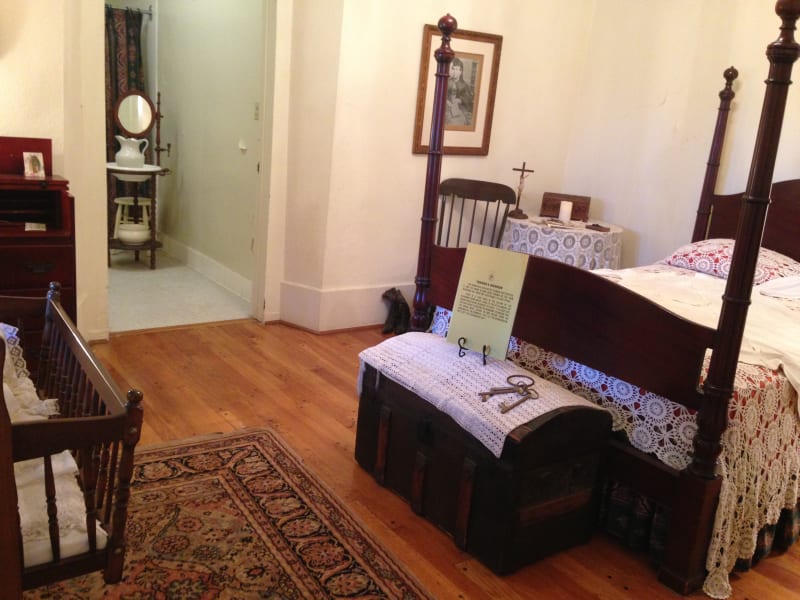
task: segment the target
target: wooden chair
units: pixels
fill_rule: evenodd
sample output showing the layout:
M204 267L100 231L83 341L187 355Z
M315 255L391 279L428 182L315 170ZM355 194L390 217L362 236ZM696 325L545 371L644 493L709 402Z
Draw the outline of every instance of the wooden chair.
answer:
M465 247L469 242L499 247L509 208L515 204L516 198L514 190L508 186L491 182L457 178L450 178L441 182L439 192L440 201L439 220L436 241L436 245L450 247Z

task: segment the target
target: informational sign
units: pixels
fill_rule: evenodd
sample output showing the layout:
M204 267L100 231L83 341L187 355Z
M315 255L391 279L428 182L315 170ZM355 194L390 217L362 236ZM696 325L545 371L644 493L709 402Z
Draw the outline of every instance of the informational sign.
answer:
M447 342L457 344L462 337L461 345L478 352L484 352L489 356L504 360L510 338L528 262L528 255L471 243L467 248L447 336Z

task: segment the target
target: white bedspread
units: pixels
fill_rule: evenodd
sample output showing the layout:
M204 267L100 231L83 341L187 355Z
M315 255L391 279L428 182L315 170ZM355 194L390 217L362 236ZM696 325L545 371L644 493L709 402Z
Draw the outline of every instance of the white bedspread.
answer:
M759 288L781 286L773 281L755 287L752 295L738 362L762 366L775 370L781 369L795 390L800 390L800 313L787 302L779 298L759 293ZM719 278L682 269L660 265L654 269L636 268L617 270L600 270L596 272L654 301L677 314L701 324L716 328L718 323L726 281Z
M551 410L566 406L581 406L601 410L595 404L533 374L508 361L501 361L489 358L486 365L482 365L482 355L476 352L467 352L463 358L458 356L459 348L433 333L410 332L388 339L359 353L361 361L375 367L380 373L412 391L452 418L462 427L480 441L497 457L501 456L506 437L513 429ZM527 401L504 414L500 412L500 403L511 402L519 397L516 393L494 396L483 403L477 394L493 387L507 386L506 377L521 373L533 378L539 397Z
M755 288L760 294L777 298L796 299L800 299L800 276L794 275L771 280Z

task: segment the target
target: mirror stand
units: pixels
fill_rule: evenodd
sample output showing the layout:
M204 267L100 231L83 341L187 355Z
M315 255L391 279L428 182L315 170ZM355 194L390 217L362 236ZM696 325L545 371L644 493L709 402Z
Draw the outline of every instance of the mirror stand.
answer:
M115 107L114 122L119 131L129 139L117 135L120 145L145 141L155 126L155 164L143 164L143 159L135 166L126 166L115 163L106 163L109 178L108 217L108 266L111 266L111 249L134 251L134 259L138 261L140 251L150 251L150 269L156 269L156 250L163 245L156 237L157 211L157 176L166 174L169 170L161 167L161 152L166 151L168 156L171 145L161 148L160 131L160 122L163 117L160 110L160 91L155 106L147 95L140 91L130 91L119 99ZM143 189L150 197L140 197L140 186L149 183L149 187ZM120 195L117 182L124 182L124 189Z

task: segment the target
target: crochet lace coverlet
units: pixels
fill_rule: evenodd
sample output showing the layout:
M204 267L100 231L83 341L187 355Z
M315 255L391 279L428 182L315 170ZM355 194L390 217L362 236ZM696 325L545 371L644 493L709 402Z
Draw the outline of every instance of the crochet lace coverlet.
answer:
M463 357L459 357L459 348L436 335L420 332L410 332L386 340L360 353L362 370L365 363L374 367L378 372L413 392L450 417L482 443L497 457L501 456L506 437L513 429L554 409L569 406L581 406L598 409L597 405L566 390L562 387L532 374L511 362L488 358L484 366L482 354L468 351ZM538 394L538 398L528 400L504 414L500 412L500 404L512 402L520 397L516 392L493 396L483 403L478 394L493 387L507 386L507 377L518 374L527 375L535 380L533 388ZM362 384L359 376L359 392Z
M722 450L717 464L722 486L706 563L708 574L703 586L704 593L714 598L728 598L732 592L729 577L738 559L750 560L756 548L758 533L763 527L777 523L782 509L794 507L798 501L800 474L800 421L798 417L798 394L785 375L784 366L793 371L796 354L776 369L766 365L774 364L774 352L768 352L765 360L758 356L757 343L745 340L742 354L763 364L749 364L740 356L729 407L729 422L722 438ZM613 431L623 431L632 446L677 469L684 469L691 461L693 439L697 429L695 411L621 380L524 341L512 338L507 355L510 360L546 379L552 381L610 411ZM622 283L627 276L657 280L662 276L673 279L672 289L664 282L654 286L658 296L669 297L696 311L708 299L720 299L721 289L719 282L665 265L652 266L599 273ZM451 312L438 307L434 316L431 332L445 336ZM794 325L800 320L800 300L782 300L780 310L787 309L783 317ZM764 302L755 289L753 301L756 307ZM709 357L705 358L700 380L706 376ZM673 285L676 278L682 279L679 285Z

